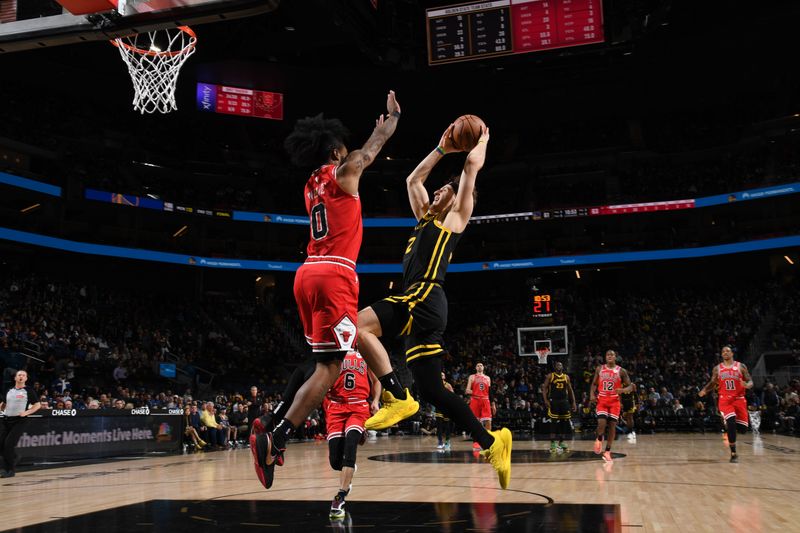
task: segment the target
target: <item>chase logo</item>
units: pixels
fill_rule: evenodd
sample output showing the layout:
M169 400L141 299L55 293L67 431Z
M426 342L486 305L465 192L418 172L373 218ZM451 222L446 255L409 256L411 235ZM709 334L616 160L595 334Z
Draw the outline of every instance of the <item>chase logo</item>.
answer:
M142 408L137 408L131 409L131 414L134 415L149 415L150 411L149 407L140 407Z
M54 416L75 416L77 411L74 409L54 409L52 410L51 411L51 415Z

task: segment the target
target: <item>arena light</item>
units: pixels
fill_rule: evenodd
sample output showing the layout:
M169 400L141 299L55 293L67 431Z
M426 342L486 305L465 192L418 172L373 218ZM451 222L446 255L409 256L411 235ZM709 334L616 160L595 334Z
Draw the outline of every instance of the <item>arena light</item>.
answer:
M787 255L785 255L784 258L790 265L794 265L794 261Z
M40 202L35 204L31 205L20 210L21 213L27 213L36 209L37 209L41 206Z
M390 290L393 289L393 283L394 285L393 281L390 281L389 283L389 287L388 287Z
M188 227L189 226L185 225L180 228L173 234L173 238L177 238L183 236L186 232L188 229Z
M580 271L579 270L575 270L575 274L577 279L581 279Z
M262 276L258 276L256 279L256 282L260 282L262 278Z

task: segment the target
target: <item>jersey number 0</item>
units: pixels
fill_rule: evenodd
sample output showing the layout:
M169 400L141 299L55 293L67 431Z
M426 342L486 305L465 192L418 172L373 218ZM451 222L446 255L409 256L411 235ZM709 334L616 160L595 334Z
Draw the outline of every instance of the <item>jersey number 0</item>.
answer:
M319 240L328 235L328 226L325 206L322 202L313 206L310 212L312 237L316 240Z

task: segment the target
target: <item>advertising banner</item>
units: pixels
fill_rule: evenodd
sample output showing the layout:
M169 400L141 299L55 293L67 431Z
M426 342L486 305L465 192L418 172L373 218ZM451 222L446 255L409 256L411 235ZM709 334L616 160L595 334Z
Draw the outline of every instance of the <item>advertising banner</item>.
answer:
M183 415L180 409L159 409L140 408L131 410L45 410L42 415L32 415L26 422L16 448L20 464L30 464L160 452L178 452L182 449Z

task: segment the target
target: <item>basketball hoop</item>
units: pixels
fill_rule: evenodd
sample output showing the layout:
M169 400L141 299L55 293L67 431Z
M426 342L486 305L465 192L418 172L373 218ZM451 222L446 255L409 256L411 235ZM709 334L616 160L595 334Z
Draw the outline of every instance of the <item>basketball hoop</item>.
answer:
M181 68L185 62L196 50L197 37L194 31L187 26L176 27L115 39L110 42L117 47L128 68L134 87L133 108L143 113L167 113L177 109L175 94L177 79Z
M538 360L539 364L547 364L548 360L548 355L551 351L546 347L540 347L542 348L537 348L536 353Z

